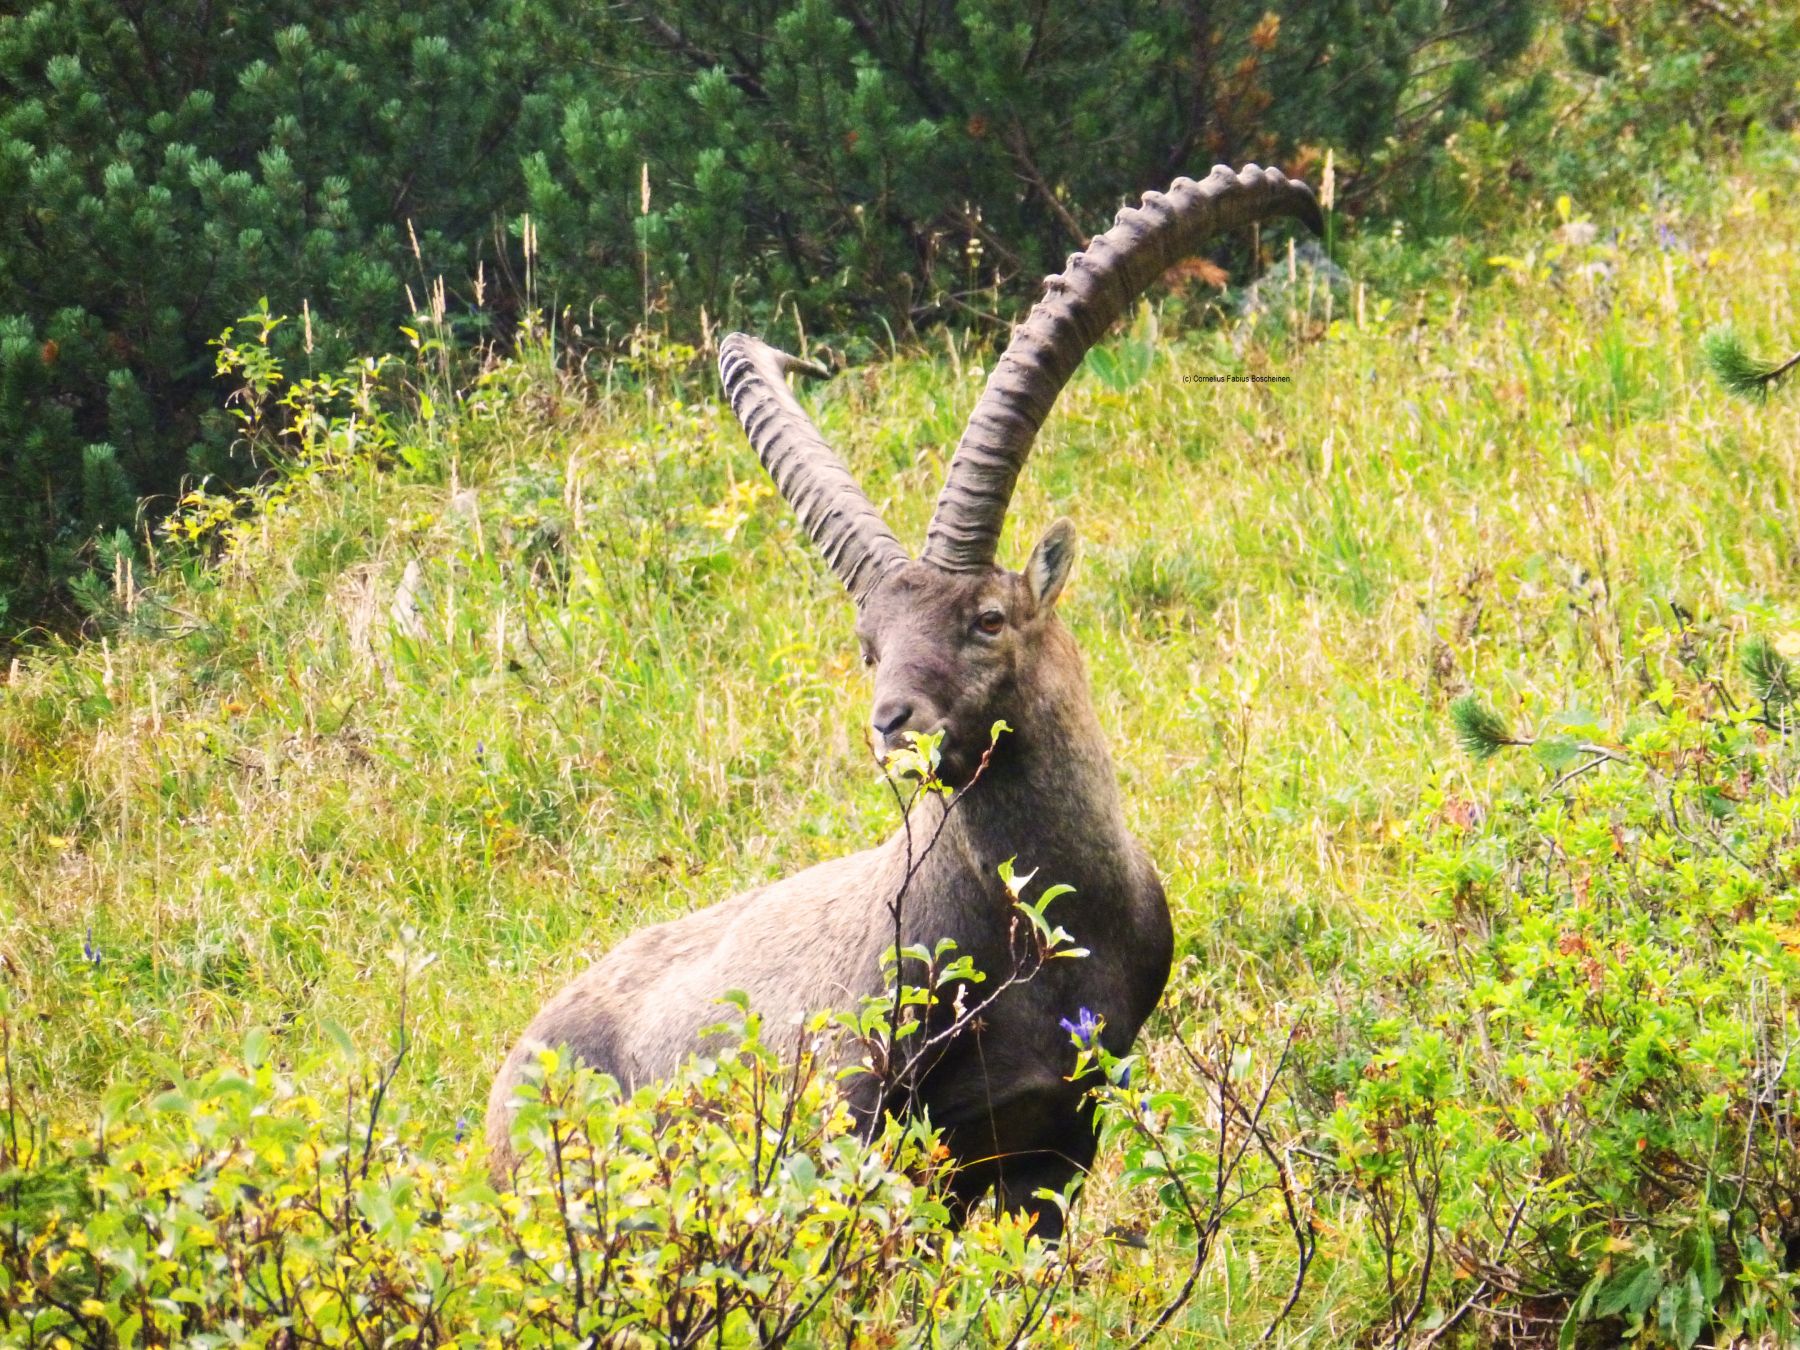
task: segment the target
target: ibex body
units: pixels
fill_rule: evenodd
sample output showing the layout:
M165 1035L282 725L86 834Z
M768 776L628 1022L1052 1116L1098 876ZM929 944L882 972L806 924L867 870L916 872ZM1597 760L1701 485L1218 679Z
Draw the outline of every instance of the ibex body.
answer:
M1016 574L992 561L1015 480L1054 398L1092 344L1149 283L1213 232L1282 214L1319 222L1311 191L1273 171L1250 167L1151 194L1046 283L1046 296L1013 335L958 445L919 559L911 560L789 392L783 376L802 364L740 334L721 343L720 367L730 400L761 458L858 605L857 637L874 675L873 732L887 749L902 748L909 732L941 732L941 775L956 797L928 797L912 822L879 847L833 861L629 937L548 1002L505 1062L491 1093L487 1136L497 1178L511 1169L510 1104L526 1064L539 1049L561 1045L630 1086L671 1074L721 1016L719 996L736 989L775 1027L882 991L881 954L895 942L892 904L903 891L901 944L931 947L946 937L996 984L1016 972L1015 914L997 868L1013 857L1042 884L1074 886L1050 913L1089 956L1050 962L1007 988L940 1047L901 1106L928 1109L958 1163L952 1197L964 1206L994 1188L1004 1206L1034 1210L1045 1237L1060 1231L1060 1211L1032 1200L1037 1188L1060 1189L1092 1160L1096 1136L1063 1021L1085 1008L1103 1019L1102 1043L1124 1055L1160 997L1172 957L1172 929L1163 890L1146 852L1125 827L1111 760L1092 708L1080 656L1053 608L1074 559L1073 528L1059 520ZM1013 730L991 743L991 727L1003 719ZM863 1101L870 1115L896 1102Z

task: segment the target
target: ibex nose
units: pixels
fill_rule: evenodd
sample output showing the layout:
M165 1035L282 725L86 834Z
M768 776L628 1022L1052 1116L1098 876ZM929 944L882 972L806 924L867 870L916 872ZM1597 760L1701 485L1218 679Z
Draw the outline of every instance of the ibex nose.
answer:
M875 732L884 738L890 736L905 725L911 719L914 710L911 704L901 699L888 699L876 704L871 715L871 723Z

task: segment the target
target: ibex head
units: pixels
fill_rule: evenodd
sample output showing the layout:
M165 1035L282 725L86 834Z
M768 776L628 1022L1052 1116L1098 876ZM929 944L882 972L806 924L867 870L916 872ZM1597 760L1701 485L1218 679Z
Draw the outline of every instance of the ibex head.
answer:
M860 607L856 628L864 662L875 678L870 724L877 749L904 749L908 732L941 732L939 773L946 783L960 787L973 775L998 719L1017 729L1031 724L1030 708L1050 692L1041 686L1054 677L1053 654L1061 631L1053 607L1074 560L1075 528L1065 518L1051 526L1021 574L992 566L979 572L952 572L921 559L894 570Z
M1061 663L1045 665L1045 653L1074 651L1053 610L1074 558L1074 530L1066 520L1052 525L1019 574L995 566L997 545L1016 480L1054 400L1093 344L1156 278L1215 233L1276 216L1293 216L1322 231L1319 209L1310 189L1273 169L1218 167L1202 182L1184 178L1119 214L1114 225L1045 282L1045 295L1013 334L962 434L918 559L913 561L785 385L786 372L828 373L739 333L720 344L720 370L729 400L765 467L858 606L858 639L876 674L871 726L882 748L901 748L907 732L941 732L941 773L953 787L965 783L979 762L995 719L1018 725Z

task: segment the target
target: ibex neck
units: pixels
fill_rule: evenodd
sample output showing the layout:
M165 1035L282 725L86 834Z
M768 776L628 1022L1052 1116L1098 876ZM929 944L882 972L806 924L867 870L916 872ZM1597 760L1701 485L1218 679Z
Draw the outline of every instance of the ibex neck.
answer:
M1090 838L1124 832L1115 768L1095 716L1084 698L1079 705L1046 710L1001 737L987 771L968 790L956 813L967 816L973 827L1018 819L1036 832L1043 822L1071 818L1080 822L1083 836Z
M1104 893L1131 869L1134 844L1126 828L1113 764L1077 662L1067 688L1047 691L1027 709L1012 732L1002 734L990 764L977 780L953 799L943 836L929 866L962 873L985 886L1000 863L1012 857L1019 872L1036 872L1040 882L1070 884L1079 892Z

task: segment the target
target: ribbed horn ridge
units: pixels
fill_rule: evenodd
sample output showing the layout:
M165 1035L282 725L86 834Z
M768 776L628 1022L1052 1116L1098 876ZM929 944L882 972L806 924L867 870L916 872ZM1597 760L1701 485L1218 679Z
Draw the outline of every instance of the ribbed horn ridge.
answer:
M1219 165L1204 182L1179 177L1165 193L1149 192L1138 207L1120 210L1113 227L1070 258L1063 273L1046 279L1044 296L1014 332L964 430L934 510L921 558L949 571L976 571L992 564L1014 486L1037 433L1059 393L1089 350L1145 289L1212 235L1278 216L1296 217L1321 234L1324 222L1311 188L1275 170L1249 165L1237 172Z
M856 602L860 605L885 573L909 558L839 456L831 449L788 388L784 377L789 370L825 378L830 372L739 332L725 337L719 348L719 368L727 398L758 456L805 529Z

